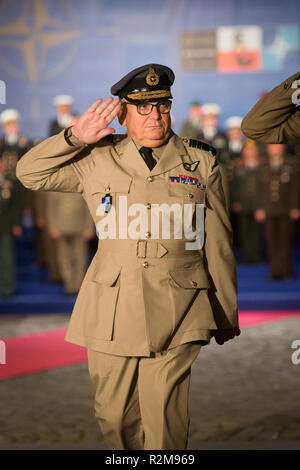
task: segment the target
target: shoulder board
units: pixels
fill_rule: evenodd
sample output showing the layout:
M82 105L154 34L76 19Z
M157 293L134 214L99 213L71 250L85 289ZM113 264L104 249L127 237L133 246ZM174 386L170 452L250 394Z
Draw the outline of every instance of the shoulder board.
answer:
M204 142L194 139L189 139L189 146L191 147L200 149L206 151L210 153L214 156L216 156L217 151L216 150L214 147Z

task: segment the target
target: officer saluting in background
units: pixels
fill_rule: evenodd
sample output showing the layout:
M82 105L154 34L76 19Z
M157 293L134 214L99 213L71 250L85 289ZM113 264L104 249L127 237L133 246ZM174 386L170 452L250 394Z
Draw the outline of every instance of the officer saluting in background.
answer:
M283 82L261 98L248 113L244 118L242 124L242 130L245 135L254 140L264 143L274 143L295 144L300 143L300 113L299 109L300 97L300 71Z
M219 167L212 148L197 140L182 139L172 132L170 114L174 74L170 68L157 64L147 64L132 71L111 88L112 94L120 98L95 101L73 126L46 140L29 152L18 164L17 175L25 186L38 190L82 193L87 203L99 233L99 247L82 284L67 331L66 340L88 348L89 371L95 386L95 411L106 443L110 449L186 449L189 423L188 411L188 395L191 367L201 348L214 336L219 345L239 334L237 310L237 287L231 228L227 212ZM186 249L186 236L178 238L178 227L170 224L170 236L164 236L162 227L141 228L132 234L124 228L123 221L131 212L132 204L139 204L149 221L158 204L167 219L174 222L175 215L167 212L175 203L182 211L187 204L198 221L198 233L196 250ZM114 129L108 127L117 114L121 124L127 128L128 134L113 136ZM115 220L110 237L101 227L107 218ZM125 210L122 195L128 203L129 209Z

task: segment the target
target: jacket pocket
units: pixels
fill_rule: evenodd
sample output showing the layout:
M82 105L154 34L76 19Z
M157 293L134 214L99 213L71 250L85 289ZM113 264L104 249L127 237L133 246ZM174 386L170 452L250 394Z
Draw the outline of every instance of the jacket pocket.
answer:
M215 328L214 318L210 303L208 296L209 281L204 268L198 267L194 269L181 269L169 271L169 281L170 307L173 311L173 331L176 331L181 324L183 331Z
M185 289L206 289L210 287L207 275L204 269L183 269L181 270L174 270L169 272L171 279L171 283L178 287Z
M88 336L103 340L112 340L115 315L116 308L119 290L119 278L121 267L117 265L109 265L104 269L95 269L88 278L86 284L86 294L85 333Z
M206 191L201 189L195 185L191 184L186 184L174 182L168 184L168 197L173 198L180 199L184 203L188 203L193 204L197 203L205 205L206 195Z

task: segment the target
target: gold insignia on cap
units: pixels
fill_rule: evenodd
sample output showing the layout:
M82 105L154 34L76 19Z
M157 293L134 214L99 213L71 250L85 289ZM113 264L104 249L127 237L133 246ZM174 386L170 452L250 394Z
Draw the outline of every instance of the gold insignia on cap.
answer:
M158 84L159 82L159 77L156 73L154 69L154 68L151 67L150 66L148 75L146 77L146 83L150 86L154 86Z

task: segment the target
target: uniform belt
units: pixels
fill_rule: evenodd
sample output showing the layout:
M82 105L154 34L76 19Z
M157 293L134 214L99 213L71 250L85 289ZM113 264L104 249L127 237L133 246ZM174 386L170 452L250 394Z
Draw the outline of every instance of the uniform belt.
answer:
M108 240L99 240L98 248L100 252L103 251L110 251L124 253L139 258L160 258L167 254L181 256L191 255L195 256L195 250L186 250L185 245L185 241L181 240L167 241L161 241L140 239L136 240L131 239L119 240L106 239Z

